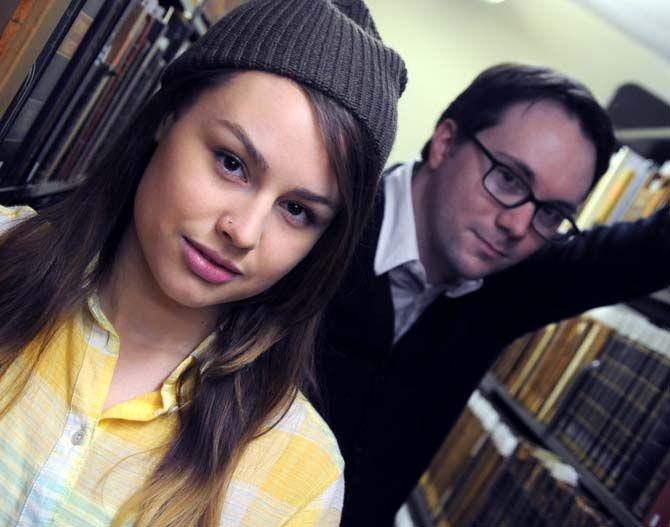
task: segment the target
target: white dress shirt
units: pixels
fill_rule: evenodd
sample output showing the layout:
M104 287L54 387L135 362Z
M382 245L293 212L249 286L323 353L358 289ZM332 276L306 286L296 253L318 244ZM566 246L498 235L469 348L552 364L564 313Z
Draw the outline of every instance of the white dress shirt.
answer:
M427 282L425 269L420 260L412 198L411 186L414 163L408 163L400 166L385 176L383 180L385 195L384 211L380 235L374 262L374 271L377 276L388 272L394 309L394 344L407 332L427 307L441 294L453 298L465 295L481 287L483 280L468 280L464 279L444 284L431 284Z

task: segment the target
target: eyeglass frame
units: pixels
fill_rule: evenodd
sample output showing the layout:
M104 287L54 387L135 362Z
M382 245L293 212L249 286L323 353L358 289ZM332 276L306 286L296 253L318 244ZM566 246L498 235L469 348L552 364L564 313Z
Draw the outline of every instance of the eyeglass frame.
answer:
M473 133L464 133L463 136L473 142L484 154L491 163L491 167L487 169L482 177L482 185L486 191L498 204L507 209L512 209L517 208L527 203L531 203L535 206L530 225L537 234L543 239L551 243L563 243L583 233L576 224L575 219L567 214L551 202L540 200L535 196L529 184L517 172L508 165L498 160L481 142ZM516 203L512 204L508 204L500 200L486 185L486 179L497 167L501 167L516 177L524 188L527 190L527 196ZM553 210L556 210L564 219L570 223L571 229L567 232L561 234L557 231L557 237L547 237L540 232L534 224L535 219L537 212L543 207L549 207Z

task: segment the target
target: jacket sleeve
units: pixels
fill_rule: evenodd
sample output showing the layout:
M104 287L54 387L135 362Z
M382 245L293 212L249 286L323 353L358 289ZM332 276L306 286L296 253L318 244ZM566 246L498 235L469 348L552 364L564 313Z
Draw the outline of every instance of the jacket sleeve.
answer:
M489 296L502 304L496 307L510 310L508 322L519 325L513 332L528 331L553 321L569 317L595 307L627 301L653 292L670 285L670 209L665 207L649 218L631 222L621 222L608 227L598 227L585 232L567 244L547 246L527 260L486 280L485 288Z

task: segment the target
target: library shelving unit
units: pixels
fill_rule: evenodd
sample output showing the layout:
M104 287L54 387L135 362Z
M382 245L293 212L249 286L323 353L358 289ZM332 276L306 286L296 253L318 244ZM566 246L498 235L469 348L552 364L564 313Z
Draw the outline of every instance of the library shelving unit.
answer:
M566 463L574 467L578 474L580 483L598 502L611 516L615 521L623 527L643 527L643 523L637 518L596 478L575 457L562 443L552 436L549 428L544 424L538 421L533 414L511 396L505 387L492 374L487 374L480 384L480 389L492 401L494 405L513 425L543 446L556 454ZM579 386L577 381L574 386Z
M122 131L129 118L156 89L165 66L221 16L240 4L242 0L9 0L0 6L0 201L3 205L27 204L39 207L49 203L78 185L99 153Z
M398 524L419 527L478 525L490 510L525 500L526 506L539 511L547 504L546 480L516 481L507 474L524 443L555 457L574 474L569 484L577 502L583 502L603 518L596 525L615 525L625 527L655 527L655 521L670 475L670 332L654 324L626 304L592 310L580 316L547 326L510 344L480 383L475 399L483 397L493 410L495 418L479 413L479 428L489 432L477 434L462 424L474 406L471 400L411 496L404 513L411 520ZM504 454L501 446L493 461L500 466L495 470L490 469L491 461L483 461L482 440L503 445L510 441L501 441L497 423L513 431L516 447ZM500 484L521 487L527 496L509 494L501 499ZM466 501L473 511L466 515L458 501ZM504 524L525 525L518 516ZM529 475L529 468L516 474L522 478ZM469 488L465 493L458 486Z

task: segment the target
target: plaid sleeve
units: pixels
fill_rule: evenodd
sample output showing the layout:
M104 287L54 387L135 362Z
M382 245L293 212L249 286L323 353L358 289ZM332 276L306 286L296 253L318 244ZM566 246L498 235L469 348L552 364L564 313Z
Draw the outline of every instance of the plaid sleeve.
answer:
M342 473L295 514L285 525L287 527L310 527L314 526L325 527L339 527L344 495L344 478Z

